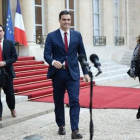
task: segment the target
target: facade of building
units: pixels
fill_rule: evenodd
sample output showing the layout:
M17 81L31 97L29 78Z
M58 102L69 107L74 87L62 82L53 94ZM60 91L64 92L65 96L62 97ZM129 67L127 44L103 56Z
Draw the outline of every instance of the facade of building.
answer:
M140 0L19 0L25 28L28 44L28 48L21 45L16 48L20 56L35 56L37 60L43 60L44 42L46 37L48 33L59 28L59 23L58 16L60 12L65 9L69 10L72 16L72 20L71 29L81 32L85 46L88 58L92 54L97 54L101 61L114 61L119 62L124 54L126 52L135 48L136 44L136 38L140 33L140 27L139 29L140 21L139 15L140 9ZM7 0L0 0L0 23L5 25L7 4ZM14 20L15 16L16 6L17 5L16 0L10 0L12 16L13 24L14 26ZM43 41L42 36L44 39Z

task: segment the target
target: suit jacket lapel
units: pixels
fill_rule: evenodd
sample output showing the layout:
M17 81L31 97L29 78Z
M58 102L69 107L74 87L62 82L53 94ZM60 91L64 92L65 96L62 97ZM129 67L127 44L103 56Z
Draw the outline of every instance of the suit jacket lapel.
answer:
M74 35L72 30L70 30L70 40L68 50L68 54L69 52L70 51L72 46L71 45L74 38Z
M56 33L57 33L57 38L59 41L61 45L65 52L65 47L61 34L59 28Z
M3 48L2 52L3 58L4 60L4 55L6 43L6 40L4 38L3 43Z

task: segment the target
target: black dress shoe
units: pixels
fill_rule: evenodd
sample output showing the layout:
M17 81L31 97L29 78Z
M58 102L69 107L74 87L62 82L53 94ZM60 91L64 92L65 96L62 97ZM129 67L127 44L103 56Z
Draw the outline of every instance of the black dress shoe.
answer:
M71 135L71 139L82 139L84 137L79 133L80 132L76 130L74 131L73 131Z
M139 119L140 117L140 106L136 115L136 118Z
M60 126L58 132L59 135L65 135L66 134L65 127L64 126Z

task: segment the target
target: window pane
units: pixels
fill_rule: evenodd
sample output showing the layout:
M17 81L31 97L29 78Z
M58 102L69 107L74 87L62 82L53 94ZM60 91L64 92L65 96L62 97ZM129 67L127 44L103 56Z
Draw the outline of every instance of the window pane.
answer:
M36 24L42 24L42 13L41 12L42 8L40 7L35 7L35 20Z
M74 11L75 13L74 1L76 0L65 0L65 9L69 11L71 15L71 24L70 28L73 29L75 29L74 25L75 26L74 24L75 22L74 23L75 16Z
M69 9L74 9L74 0L69 0Z
M99 29L95 29L97 30L94 30L94 36L99 36Z
M73 30L75 29L71 27L70 29Z
M94 12L94 0L92 0L92 12Z
M92 21L93 25L93 29L94 27L94 20L95 22L94 18L94 14L92 14L92 18L93 22Z
M94 11L95 13L99 13L99 0L94 0Z
M67 0L65 0L65 8L67 8Z
M118 29L118 18L115 18L115 29Z
M74 11L69 11L71 15L71 26L74 26Z
M95 14L94 17L94 28L99 28L99 15Z
M42 26L36 26L36 35L42 35Z
M37 5L41 5L41 0L35 0L35 4Z
M115 4L115 16L118 16L118 4Z
M115 36L118 36L118 30L115 31Z

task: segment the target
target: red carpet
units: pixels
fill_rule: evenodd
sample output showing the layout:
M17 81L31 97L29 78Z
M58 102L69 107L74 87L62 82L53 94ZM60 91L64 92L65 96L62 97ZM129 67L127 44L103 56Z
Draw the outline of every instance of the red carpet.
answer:
M123 109L137 109L140 103L140 89L130 88L116 87L98 86L94 86L93 99L93 108L98 109L106 108ZM89 107L90 95L89 97L90 88L85 88L80 90L80 106L88 108ZM42 102L53 102L53 97L51 96L47 97L45 97L33 100L33 101ZM68 104L68 96L66 93L65 99L65 103Z
M14 67L16 75L16 77L14 80L14 93L17 95L29 96L28 97L29 100L38 99L47 96L52 96L53 92L52 85L52 83L50 79L47 79L47 73L49 65L44 64L44 61L37 61L34 56L23 57L19 56L18 58L18 62L17 60L15 64L14 62ZM83 83L83 78L80 78L80 88L84 88L89 86L89 84L84 82Z
M18 58L18 62L19 61L31 60L35 60L35 57L33 56L19 56Z

